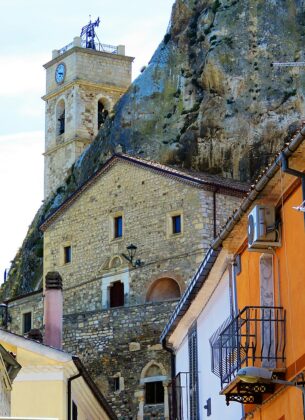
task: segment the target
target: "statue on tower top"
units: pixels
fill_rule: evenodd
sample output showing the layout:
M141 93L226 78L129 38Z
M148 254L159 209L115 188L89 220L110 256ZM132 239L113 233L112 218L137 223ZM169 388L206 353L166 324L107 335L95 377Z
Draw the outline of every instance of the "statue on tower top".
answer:
M90 20L88 24L82 28L81 32L80 37L82 37L85 41L86 48L96 49L95 41L95 37L97 37L98 38L95 32L95 27L98 27L100 23L100 19L99 16L95 22L91 22L91 17L90 15Z

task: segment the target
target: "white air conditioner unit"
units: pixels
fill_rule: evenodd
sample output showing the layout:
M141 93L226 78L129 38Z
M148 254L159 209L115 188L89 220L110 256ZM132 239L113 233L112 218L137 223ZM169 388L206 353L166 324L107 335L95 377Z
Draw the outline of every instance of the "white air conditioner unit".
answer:
M279 239L279 233L276 228L275 212L275 208L272 206L256 205L248 215L248 248L252 250L259 250L270 247L275 247L281 245Z

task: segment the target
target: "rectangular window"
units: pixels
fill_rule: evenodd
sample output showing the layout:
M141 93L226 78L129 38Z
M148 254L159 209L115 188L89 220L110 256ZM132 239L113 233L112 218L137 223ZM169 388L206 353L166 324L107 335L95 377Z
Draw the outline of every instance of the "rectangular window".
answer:
M72 402L72 420L78 420L78 410L77 406L73 400Z
M164 389L162 381L158 381L154 382L149 382L145 383L145 404L163 404L164 402Z
M22 327L23 331L23 334L28 333L32 328L32 313L30 312L23 314L23 323Z
M197 338L197 327L195 323L190 329L188 333L189 360L189 373L190 377L189 382L190 407L190 418L194 420L199 420L199 401L198 366L198 361Z
M114 218L114 238L121 238L123 235L123 218L122 216L118 216Z
M64 263L67 264L71 262L72 253L71 246L65 246L64 249Z
M172 233L175 234L181 233L181 215L174 215L176 216L172 216Z
M118 391L120 391L120 377L112 377L114 378L110 378L110 381L109 379L111 389L115 392Z

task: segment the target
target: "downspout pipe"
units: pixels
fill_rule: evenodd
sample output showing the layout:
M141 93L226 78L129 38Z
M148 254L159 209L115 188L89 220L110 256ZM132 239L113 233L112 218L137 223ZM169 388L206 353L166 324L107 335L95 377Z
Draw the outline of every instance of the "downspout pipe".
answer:
M218 190L216 189L214 189L213 192L213 237L215 240L217 233L217 229L216 222L217 216L216 199L216 194Z
M305 199L305 173L298 171L294 169L289 168L288 158L286 156L282 151L281 157L282 157L282 171L296 177L301 178L302 184L302 200L304 203ZM305 212L304 214L304 225L305 223Z
M69 378L68 379L67 383L68 399L67 416L67 420L71 420L71 386L71 382L76 379L82 376L81 373L79 373Z
M175 381L176 375L176 356L174 351L170 346L169 348L166 342L166 338L165 337L162 341L162 345L163 349L170 353L171 357L171 378L172 398L172 414L171 418L176 420L177 416L177 412L176 395L176 385Z

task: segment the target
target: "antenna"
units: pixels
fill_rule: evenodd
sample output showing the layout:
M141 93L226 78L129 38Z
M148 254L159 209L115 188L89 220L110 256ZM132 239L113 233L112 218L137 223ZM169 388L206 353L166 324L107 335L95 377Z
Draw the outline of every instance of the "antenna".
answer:
M282 69L285 68L290 67L299 68L305 67L305 63L304 61L296 62L290 61L292 62L273 62L272 65L276 70L278 75Z

